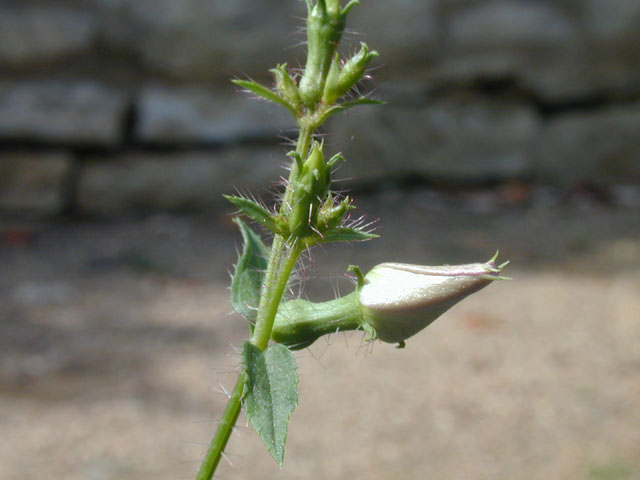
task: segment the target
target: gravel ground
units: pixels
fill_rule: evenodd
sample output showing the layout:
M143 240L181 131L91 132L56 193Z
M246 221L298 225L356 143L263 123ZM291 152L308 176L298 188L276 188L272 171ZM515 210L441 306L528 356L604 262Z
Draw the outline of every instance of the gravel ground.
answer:
M336 288L348 289L342 273L349 262L366 269L380 262L451 263L487 260L498 246L511 263L506 272L514 281L497 283L459 305L399 350L387 344L363 344L361 333L339 334L297 354L300 377L300 404L292 419L284 468L277 468L243 418L228 448L228 461L220 469L219 478L230 479L498 479L640 480L640 209L608 206L588 199L556 201L543 191L516 198L508 192L482 192L452 196L417 190L407 193L391 189L378 197L361 197L361 209L379 216L381 239L365 244L315 250L303 274L308 280L305 293L313 299L328 298ZM135 219L2 227L0 294L0 480L66 479L192 479L225 402L224 390L232 388L239 349L247 332L244 323L229 310L227 273L239 245L237 234L228 216L155 216Z

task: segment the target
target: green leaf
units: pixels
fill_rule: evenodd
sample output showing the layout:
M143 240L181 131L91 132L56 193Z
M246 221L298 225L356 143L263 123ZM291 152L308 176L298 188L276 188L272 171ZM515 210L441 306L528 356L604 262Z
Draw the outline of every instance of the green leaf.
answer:
M329 117L335 114L346 110L350 108L362 105L373 105L384 104L387 102L375 100L364 97L361 97L356 99L343 102L332 106L322 111L315 120L314 125L319 126L323 124Z
M295 361L291 352L288 348L280 344L274 344L270 346L263 352L257 347L246 341L243 350L243 360L247 375L246 392L246 412L249 420L276 462L281 466L283 461L288 422L293 411L297 405L298 395L297 390L298 380Z
M296 111L293 105L292 105L279 95L270 89L256 82L236 79L232 80L232 82L237 85L250 91L257 95L282 106L286 108L296 117Z
M323 110L316 120L315 125L319 126L323 124L330 116L334 114L342 111L346 109L340 105L334 105L324 110Z
M367 98L365 97L361 97L356 99L347 101L340 103L340 106L346 109L362 105L377 105L384 104L387 102Z
M234 221L238 224L244 241L243 249L236 265L231 284L231 302L234 309L246 318L253 331L258 306L260 299L260 291L263 279L267 266L268 249L257 234L240 219L236 217Z
M349 241L366 241L380 237L377 235L353 228L341 227L343 228L337 228L323 234L323 237L314 238L314 243L342 242Z
M224 195L225 200L226 199L240 210L243 214L259 223L264 227L275 233L279 233L274 220L272 213L254 201L244 197L233 196L229 195Z

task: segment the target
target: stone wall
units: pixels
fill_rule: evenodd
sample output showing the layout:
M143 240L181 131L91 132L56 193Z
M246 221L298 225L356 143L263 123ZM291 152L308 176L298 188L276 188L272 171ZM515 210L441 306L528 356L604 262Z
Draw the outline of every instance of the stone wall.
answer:
M240 96L228 78L249 77L268 82L267 70L282 61L297 66L304 55L302 24L305 3L291 0L6 0L0 4L0 212L12 215L105 214L162 209L202 209L220 205L223 191L265 191L265 179L276 180L283 172L287 139L295 135L292 122L275 107ZM599 185L640 183L640 3L636 0L397 0L362 0L363 5L353 10L344 49L349 53L364 39L382 55L372 69L374 96L389 101L385 107L361 107L328 122L329 146L344 152L349 162L338 173L354 184L378 184L380 180L414 178L430 181L473 185L499 181L535 182L566 188L585 183Z

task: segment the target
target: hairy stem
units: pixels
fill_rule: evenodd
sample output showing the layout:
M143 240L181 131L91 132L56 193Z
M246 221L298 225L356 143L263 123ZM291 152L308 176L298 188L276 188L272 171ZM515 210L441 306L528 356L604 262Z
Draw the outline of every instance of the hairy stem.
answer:
M215 434L196 478L196 480L210 480L212 477L220 461L224 449L232 432L234 426L241 410L241 402L246 380L246 374L242 371L238 377L236 384L232 392Z
M268 345L275 317L283 294L302 249L298 242L288 249L282 236L276 235L273 242L269 261L265 277L258 315L251 342L261 350L265 350Z
M305 125L301 125L299 134L296 146L296 152L303 156L308 150L313 132L313 129L310 127Z
M265 350L268 345L277 311L291 274L303 249L302 245L295 241L288 246L285 238L280 235L275 235L271 248L262 288L261 297L253 334L250 341L261 350ZM241 410L244 390L246 381L246 375L243 370L239 375L235 386L197 476L195 480L210 480L214 474ZM296 147L296 152L303 155L308 151L311 140L313 129L302 126L300 131ZM291 200L292 191L288 186L283 199L281 208L285 208ZM295 180L297 173L296 163L292 162L289 185Z
M297 261L302 249L299 243L294 240L294 244L288 249L284 238L280 235L275 235L272 245L263 284L256 322L251 340L254 345L263 350L267 347L271 334L275 317L284 291L288 283L292 271ZM303 155L308 151L313 131L304 125L300 130L296 146L296 153ZM289 179L280 210L289 209L293 192L291 187L297 176L297 162L292 162Z

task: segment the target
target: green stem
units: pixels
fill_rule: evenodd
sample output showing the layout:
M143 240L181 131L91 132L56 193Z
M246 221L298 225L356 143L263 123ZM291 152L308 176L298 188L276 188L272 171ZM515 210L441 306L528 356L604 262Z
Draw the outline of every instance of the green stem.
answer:
M267 348L276 314L285 289L292 271L296 264L302 249L298 241L284 253L287 249L283 236L275 235L266 274L257 318L251 342L261 350L265 350Z
M212 477L220 461L224 448L225 448L241 410L241 404L246 378L245 372L241 372L238 377L236 384L233 390L219 424L217 431L213 438L204 460L198 473L196 480L210 480Z
M255 327L250 341L261 350L267 349L276 313L291 274L303 249L301 243L294 240L292 245L288 246L286 240L280 235L276 235L272 244L262 289ZM210 480L214 474L240 412L246 380L245 372L241 372L229 400L196 479L197 480ZM296 152L302 155L307 152L311 140L312 128L301 126L296 148ZM288 187L283 200L282 208L290 202L293 190ZM293 162L289 180L289 186L296 179L297 171L295 162Z
M313 131L313 128L304 124L300 125L300 131L296 147L296 152L301 155L304 156L309 148ZM291 181L291 174L290 179Z
M254 345L263 350L267 347L271 334L275 317L284 291L289 280L290 275L302 250L300 243L295 241L289 252L285 254L287 248L286 241L281 235L275 235L272 245L263 284L256 322L251 340ZM291 199L293 195L293 186L298 175L296 162L293 161L284 197L281 206L281 212L285 211L290 208ZM296 147L296 152L303 155L309 150L312 134L312 129L303 125L300 129Z

